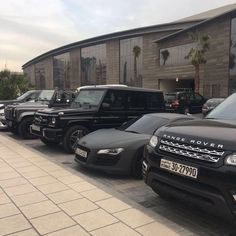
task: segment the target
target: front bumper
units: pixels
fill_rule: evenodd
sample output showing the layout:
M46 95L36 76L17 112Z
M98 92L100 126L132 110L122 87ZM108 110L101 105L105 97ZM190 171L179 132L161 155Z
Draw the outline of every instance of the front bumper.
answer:
M53 141L62 141L63 131L62 129L58 129L54 128L43 127L32 125L31 124L30 129L31 134L32 134L41 138L42 138ZM34 128L37 127L37 129Z
M131 167L132 157L135 155L132 155L132 151L128 151L124 150L124 151L117 155L100 154L96 154L99 149L90 149L86 147L82 146L78 146L78 148L82 149L83 151L87 152L87 158L84 157L76 153L74 161L85 167L90 168L96 170L102 171L107 173L114 174L129 175L131 171Z
M236 220L236 201L233 196L236 192L236 169L233 167L222 166L218 168L214 168L201 164L197 164L190 161L181 159L177 157L170 157L156 152L148 145L145 151L145 160L143 164L143 174L145 182L156 192L164 192L182 201L193 203L200 208L206 211L231 220ZM175 174L164 169L160 168L160 162L162 158L182 164L198 168L198 175L197 179Z

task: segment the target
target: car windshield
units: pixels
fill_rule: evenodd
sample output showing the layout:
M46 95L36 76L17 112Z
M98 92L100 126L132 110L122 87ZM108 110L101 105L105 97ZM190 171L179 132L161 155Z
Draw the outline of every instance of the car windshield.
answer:
M78 94L77 96L72 103L71 107L80 107L84 105L87 105L91 107L94 106L98 106L100 103L102 99L105 92L105 90L97 90L93 89L91 90L81 90Z
M51 100L54 93L54 90L43 90L40 94L37 100L40 101L47 101Z
M167 102L171 102L175 100L176 100L176 94L165 94L164 96L164 100Z
M236 121L236 93L234 93L217 106L214 110L209 113L209 115L207 115L206 119L215 119L232 120Z
M155 131L155 130L164 125L168 122L168 119L157 117L149 115L145 115L143 116L132 120L126 123L117 129L122 130L128 132L145 134L149 134L150 135L154 133Z
M26 97L32 93L32 91L27 91L27 92L16 98L16 100L22 100L26 98Z

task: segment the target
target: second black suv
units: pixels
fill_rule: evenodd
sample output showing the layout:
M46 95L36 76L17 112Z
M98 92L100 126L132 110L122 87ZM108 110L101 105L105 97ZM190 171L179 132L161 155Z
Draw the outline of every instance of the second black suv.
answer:
M30 133L30 125L32 124L35 112L40 109L44 109L50 107L64 107L69 106L73 99L72 97L74 93L69 91L47 90L42 90L38 98L34 101L29 102L10 105L7 106L4 111L5 115L6 123L10 131L14 133L19 133L22 138L28 139L36 137Z
M206 100L203 96L198 93L192 92L175 92L171 93L165 93L164 98L165 96L165 105L166 111L175 112L184 114L191 113L198 113L202 112L202 107Z
M130 119L146 113L161 112L164 110L164 99L162 91L146 89L126 87L118 87L100 86L81 89L78 95L72 103L71 107L68 109L47 109L39 111L35 114L33 125L31 127L31 132L35 135L39 136L43 142L49 145L54 144L63 143L64 149L68 152L73 153L76 145L77 139L92 131L103 128L108 128L117 127Z

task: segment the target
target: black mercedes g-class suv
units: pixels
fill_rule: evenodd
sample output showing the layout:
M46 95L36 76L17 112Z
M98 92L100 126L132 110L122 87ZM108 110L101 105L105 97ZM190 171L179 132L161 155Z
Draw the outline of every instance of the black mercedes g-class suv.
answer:
M49 145L63 143L64 148L68 153L73 153L76 145L77 139L92 131L103 128L108 128L117 127L130 119L143 114L162 111L164 110L164 99L162 91L147 89L115 86L111 87L107 86L99 86L97 87L82 88L75 99L72 103L70 109L47 109L39 111L35 114L33 125L31 127L32 134L39 136L42 142Z
M236 93L229 97L214 109L205 119L201 119L168 125L161 128L152 137L144 152L143 171L145 182L156 192L162 196L173 197L187 202L189 201L209 212L223 216L227 216L236 220L236 123Z
M72 100L75 93L70 91L52 90L42 90L38 98L33 101L29 102L10 105L7 106L4 111L5 115L6 122L8 129L14 133L18 133L22 138L27 139L35 138L35 136L30 133L30 125L32 124L35 112L40 109L44 109L50 107L64 107L69 106Z

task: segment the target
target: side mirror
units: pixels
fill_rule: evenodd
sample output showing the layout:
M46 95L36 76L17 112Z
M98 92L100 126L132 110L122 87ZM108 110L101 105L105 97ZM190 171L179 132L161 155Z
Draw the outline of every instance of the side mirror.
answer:
M102 108L105 110L109 110L110 108L110 104L108 103L102 103Z

